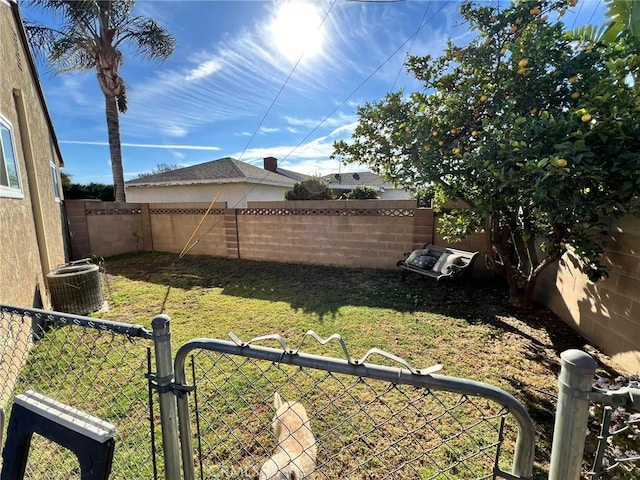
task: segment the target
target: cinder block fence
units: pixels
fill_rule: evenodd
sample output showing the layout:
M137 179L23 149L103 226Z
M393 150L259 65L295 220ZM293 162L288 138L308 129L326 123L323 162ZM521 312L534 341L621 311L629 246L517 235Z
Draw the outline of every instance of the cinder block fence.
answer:
M211 207L205 203L155 204L116 203L93 201L65 201L74 259L95 255L104 257L141 250L209 255L221 257L294 263L373 268L393 268L405 252L429 243L446 245L437 231L437 214L431 209L417 208L415 201L364 200L360 201L307 201L249 202L246 209L229 209L224 202ZM537 300L551 309L631 373L640 372L640 219L629 217L611 225L608 245L604 260L610 269L610 278L595 284L589 282L575 259L568 255L554 268L549 268L537 287ZM486 243L483 235L476 235L453 247L480 252L480 260L485 257ZM487 273L482 260L475 263L476 274Z
M83 258L92 254L104 257L141 250L180 253L186 249L189 254L202 254L222 257L310 264L380 268L393 268L404 252L433 241L436 235L435 222L437 218L432 209L417 208L415 201L364 200L360 201L309 201L249 202L247 208L229 210L224 203L214 204L210 210L207 203L153 204L117 203L93 201L66 201L72 240L72 253L74 258ZM482 251L485 245L481 235L457 247Z

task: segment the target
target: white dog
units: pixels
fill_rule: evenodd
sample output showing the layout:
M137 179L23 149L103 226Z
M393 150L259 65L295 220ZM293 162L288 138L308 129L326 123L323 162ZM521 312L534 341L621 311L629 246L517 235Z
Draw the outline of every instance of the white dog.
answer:
M262 466L259 477L260 480L312 480L316 464L317 447L315 438L311 429L309 419L303 405L298 402L283 402L277 391L274 395L274 407L276 411L272 425L277 442L277 446L274 453Z

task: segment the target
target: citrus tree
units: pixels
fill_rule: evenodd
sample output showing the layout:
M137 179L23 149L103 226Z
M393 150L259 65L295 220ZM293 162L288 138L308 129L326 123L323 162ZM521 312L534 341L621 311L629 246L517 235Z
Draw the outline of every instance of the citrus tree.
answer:
M576 0L521 1L505 7L464 2L459 12L476 36L464 47L449 43L442 57L412 56L407 59L408 70L425 85L422 91L389 93L382 101L362 105L358 110L359 121L351 140L336 142L334 152L348 161L367 163L373 171L408 189L433 184L436 204L446 199L463 199L470 208L446 210L442 216L442 233L450 240L460 239L473 232L484 230L492 247L486 263L500 270L508 280L510 301L514 306L529 307L539 274L570 249L582 263L583 270L594 282L607 274L600 261L604 246L603 234L612 219L636 209L640 180L640 100L633 79L640 65L638 39L629 35L614 43L578 42L567 36L561 19L567 9L575 6Z

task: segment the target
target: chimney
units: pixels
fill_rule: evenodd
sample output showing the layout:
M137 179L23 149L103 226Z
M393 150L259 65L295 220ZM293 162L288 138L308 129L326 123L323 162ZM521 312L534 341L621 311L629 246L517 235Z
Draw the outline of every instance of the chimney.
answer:
M262 160L264 160L264 169L273 172L277 172L277 158L273 157L266 157Z

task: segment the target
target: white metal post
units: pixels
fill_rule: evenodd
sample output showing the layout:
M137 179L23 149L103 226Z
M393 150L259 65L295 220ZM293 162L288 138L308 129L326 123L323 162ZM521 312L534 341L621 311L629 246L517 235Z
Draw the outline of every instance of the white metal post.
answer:
M588 418L589 399L597 364L591 356L580 350L572 349L561 353L561 370L559 378L559 391L552 445L549 480L576 480L580 478L581 466L583 458Z
M171 344L170 318L166 315L159 315L152 320L153 337L156 363L156 382L159 398L159 402L166 480L180 480L180 460L176 404L176 400L172 390L174 373L173 368Z

